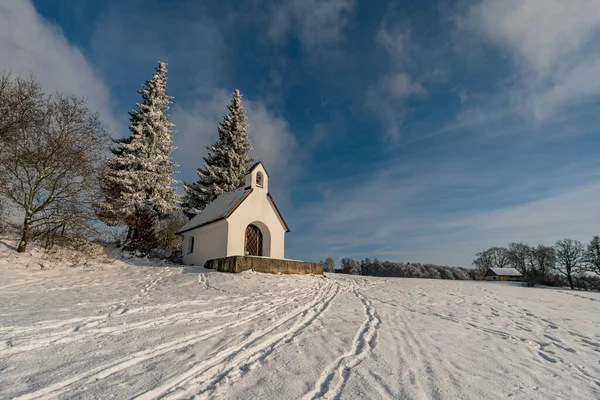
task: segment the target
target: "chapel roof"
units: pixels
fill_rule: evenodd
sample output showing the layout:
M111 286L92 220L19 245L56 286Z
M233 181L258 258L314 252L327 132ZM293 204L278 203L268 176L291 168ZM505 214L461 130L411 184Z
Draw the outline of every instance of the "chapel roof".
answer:
M246 189L242 187L235 190L223 194L218 197L212 202L206 206L206 208L187 223L177 232L178 234L203 226L210 224L219 220L227 218L243 201L252 191L252 188Z
M184 225L177 233L178 234L211 224L220 220L228 218L237 208L250 194L254 189L241 187L233 191L222 194L212 202L206 206L206 208ZM287 232L291 231L290 230L277 205L272 195L267 192L267 197L273 206ZM261 164L268 177L268 173L262 162L258 161L250 167L246 175L250 173Z

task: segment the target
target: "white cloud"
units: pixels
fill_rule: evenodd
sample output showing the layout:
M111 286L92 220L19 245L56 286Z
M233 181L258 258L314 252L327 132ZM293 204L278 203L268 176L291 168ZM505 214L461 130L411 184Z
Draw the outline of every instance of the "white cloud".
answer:
M579 102L600 94L600 50L598 53L587 57L578 64L564 73L559 75L549 87L543 89L532 95L532 103L534 114L539 120L543 120L559 111L561 107L568 107L579 103Z
M398 144L400 140L403 126L408 111L406 107L406 100L412 97L417 97L425 95L426 91L420 82L413 77L408 71L414 69L419 48L411 38L411 34L403 20L394 20L387 15L383 20L375 38L376 43L385 51L390 60L390 72L379 79L378 83L368 89L366 96L366 106L379 116L384 127L385 138L394 144Z
M342 41L344 27L348 24L349 15L354 7L354 0L291 0L280 4L272 5L267 35L272 40L278 42L282 40L290 33L297 35L305 47L310 49L320 45L335 43Z
M559 193L540 200L490 212L481 213L458 220L450 221L447 226L452 227L467 228L471 233L475 229L479 231L494 231L511 230L511 234L519 240L550 241L557 240L556 234L580 237L582 231L590 235L595 232L597 225L596 221L600 218L600 210L597 206L597 200L600 195L600 180L592 183L566 189Z
M252 155L264 163L272 179L271 189L281 190L298 171L299 165L295 138L286 120L269 110L261 100L252 100L244 98L243 103L247 113L249 128L248 132L254 148ZM205 100L197 100L189 109L177 105L173 106L172 119L177 125L178 132L175 137L175 143L178 148L175 153L178 161L181 165L180 170L185 172L181 179L192 181L196 179L194 171L203 164L202 157L207 154L206 146L215 143L218 138L217 127L227 110L226 106L231 102L231 93L222 89L213 91Z
M599 233L597 222L600 218L600 210L597 205L597 200L600 195L600 180L570 188L565 188L560 192L532 202L488 212L482 212L452 220L448 218L441 222L441 228L451 231L449 235L434 235L429 239L442 245L436 250L442 255L447 249L450 261L468 263L468 256L491 246L498 245L504 246L513 241L521 241L531 244L544 244L551 245L561 238L571 238L585 242L590 240L595 235Z
M600 33L600 0L478 0L456 18L459 31L466 32L472 38L480 38L498 47L511 57L517 69L516 78L517 83L508 94L510 106L516 111L525 114L532 114L538 122L552 117L563 109L600 92L600 47L598 40Z
M249 121L249 134L255 149L253 154L257 159L262 160L269 170L270 174L281 179L286 180L294 176L297 171L299 157L296 153L296 143L295 138L290 129L288 122L282 117L276 115L266 107L262 101L247 101L246 104Z
M403 65L410 61L410 54L414 49L414 43L412 42L410 30L405 22L401 19L397 19L386 15L383 20L379 29L376 34L375 39L376 43L384 49L388 55L395 63Z
M118 127L110 106L110 93L108 88L90 65L78 47L68 42L60 29L39 15L29 0L3 0L0 4L0 69L9 70L16 74L25 74L33 72L46 92L52 92L57 91L65 94L87 99L89 108L100 113L100 117L111 132L116 132Z
M388 92L390 96L398 99L402 99L414 95L421 95L425 93L425 91L421 84L412 80L409 75L403 72L399 72L391 76L385 76L380 83L383 89Z
M600 29L600 1L592 0L483 0L474 5L468 12L463 23L485 34L489 40L509 50L518 62L523 63L540 75L551 75L558 65L563 62L564 58L575 54L585 46Z
M511 186L507 187L505 178L489 174L485 167L473 169L473 160L457 160L453 162L419 164L415 161L391 166L382 171L358 174L351 180L361 182L358 186L337 185L331 195L318 204L297 211L304 221L315 221L314 225L302 227L306 237L294 238L294 245L303 248L295 251L309 258L317 258L334 252L355 257L374 256L390 260L424 262L469 266L474 254L490 246L497 245L503 246L513 241L522 241L532 244L552 244L565 236L586 242L595 234L599 234L597 222L600 218L600 210L597 200L600 196L600 176L597 162L581 162L568 165L551 175L545 173L511 178ZM322 238L317 247L310 240L316 231ZM556 175L565 177L559 180Z

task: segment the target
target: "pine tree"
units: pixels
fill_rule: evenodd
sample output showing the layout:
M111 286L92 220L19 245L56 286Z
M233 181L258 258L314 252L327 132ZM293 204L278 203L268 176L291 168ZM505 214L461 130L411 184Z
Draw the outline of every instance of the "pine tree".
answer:
M246 113L242 103L242 94L236 89L233 94L232 102L228 106L228 112L224 117L218 128L219 138L215 144L207 147L209 154L204 159L204 169L197 168L198 180L194 183L184 183L185 194L182 207L186 215L191 218L202 210L221 194L232 191L244 185L245 175L254 159L248 156L252 148L247 132L248 127Z
M135 213L133 219L134 219L133 224L135 228L131 235L131 241L128 245L128 248L136 250L144 254L146 254L158 246L158 241L156 237L155 221L155 217L152 211L148 209L142 209Z
M144 226L143 232L153 232L146 220L166 215L175 210L177 201L174 185L177 181L172 176L177 165L171 161L171 154L174 149L172 144L173 124L169 120L168 110L173 99L166 94L167 80L166 76L167 68L165 63L159 62L152 79L146 82L138 93L142 96L142 102L137 104L137 109L130 112L130 137L115 140L117 147L111 150L115 157L108 160L102 186L105 199L98 207L98 215L109 224L126 224L129 228L128 237L133 236L139 239L140 233L135 232L138 226ZM151 242L153 238L147 238Z

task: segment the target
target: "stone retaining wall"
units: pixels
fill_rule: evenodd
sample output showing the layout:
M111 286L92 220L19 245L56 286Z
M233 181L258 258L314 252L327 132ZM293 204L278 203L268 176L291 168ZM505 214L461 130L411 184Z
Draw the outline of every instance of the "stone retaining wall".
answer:
M321 264L300 261L246 256L232 256L228 257L210 260L205 263L204 267L222 272L228 272L237 273L248 270L252 270L256 272L267 273L298 274L316 274L323 275L323 270Z

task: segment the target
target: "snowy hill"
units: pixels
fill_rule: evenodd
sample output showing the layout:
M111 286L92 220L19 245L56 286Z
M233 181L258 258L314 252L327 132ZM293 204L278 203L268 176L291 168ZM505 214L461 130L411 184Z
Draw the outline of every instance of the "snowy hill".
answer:
M0 257L0 398L39 399L72 398L185 398L270 399L355 398L480 399L506 398L539 399L558 398L581 399L600 398L600 294L529 288L500 283L340 276L291 276L244 273L235 276L197 268L122 261L76 268L31 268L31 256L15 254L2 246Z

